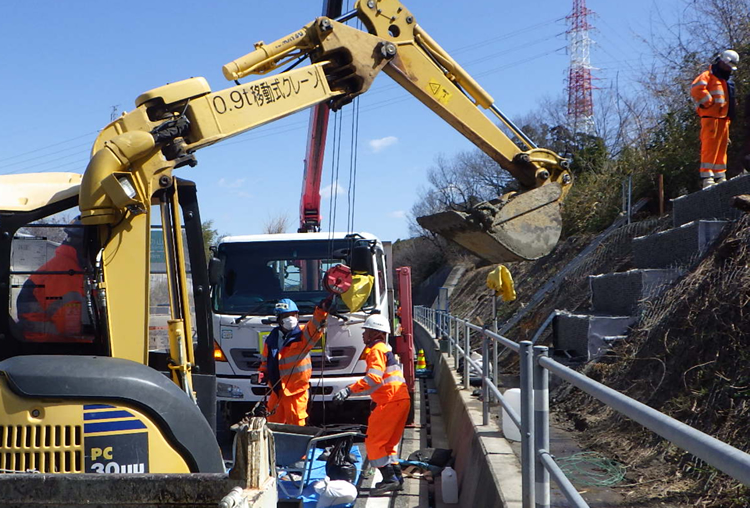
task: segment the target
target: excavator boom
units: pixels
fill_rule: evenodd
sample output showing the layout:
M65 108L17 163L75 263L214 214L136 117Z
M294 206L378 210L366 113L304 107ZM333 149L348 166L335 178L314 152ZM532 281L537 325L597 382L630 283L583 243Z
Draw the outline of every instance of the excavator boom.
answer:
M353 11L340 17L346 19L356 16L371 34L382 40L379 50L388 60L383 71L513 175L521 185L521 193L457 210L451 210L417 219L420 225L457 243L483 258L493 262L535 259L549 253L556 244L561 233L560 205L572 184L572 176L568 169L568 161L551 151L539 148L495 106L493 98L416 22L416 18L397 0L360 0ZM289 40L301 40L293 49L309 55L313 62L329 57L310 45L310 33L316 25L334 33L342 26L335 20L320 18L302 30L266 46L258 42L256 51L225 66L224 71L228 80L254 73L264 73L274 69L292 53ZM330 102L336 110L363 90L343 94ZM499 205L503 207L529 193L513 207L501 212ZM517 140L517 144L494 122L499 122ZM558 187L558 190L539 191L544 186ZM343 69L337 69L331 76L340 75ZM488 117L483 110L488 110L494 116Z

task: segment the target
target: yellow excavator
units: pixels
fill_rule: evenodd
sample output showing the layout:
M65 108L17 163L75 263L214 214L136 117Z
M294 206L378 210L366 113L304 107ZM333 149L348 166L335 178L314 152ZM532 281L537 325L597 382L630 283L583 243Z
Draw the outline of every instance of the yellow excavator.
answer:
M336 19L321 17L273 43L257 43L252 52L224 66L224 75L237 86L213 92L204 78L190 78L147 91L136 99L135 108L100 130L84 175L57 173L0 176L0 301L9 312L0 329L0 473L35 472L44 477L61 473L223 474L224 466L214 433L216 388L209 300L210 277L206 264L195 185L174 177L175 168L196 164L195 153L202 148L323 102L336 111L367 90L382 70L516 177L522 190L463 212L451 211L420 219L420 223L492 262L538 258L554 248L560 233L560 204L573 182L565 159L548 150L538 148L495 108L492 98L418 25L416 17L398 0L359 0L353 10ZM150 272L153 263L163 263L163 279L168 287L167 352L149 348L149 329L153 319L149 299L153 282ZM15 491L22 475L0 474L0 499ZM161 260L152 259L152 230L158 224L164 249ZM502 123L527 150L522 150L494 121ZM356 16L367 31L344 24ZM244 84L238 81L250 75L268 75Z

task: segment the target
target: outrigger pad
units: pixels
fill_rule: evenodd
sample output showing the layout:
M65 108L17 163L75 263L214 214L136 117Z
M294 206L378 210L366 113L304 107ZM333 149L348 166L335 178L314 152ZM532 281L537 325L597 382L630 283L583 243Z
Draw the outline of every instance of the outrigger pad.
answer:
M561 195L561 186L555 182L528 191L511 198L500 209L496 205L501 201L480 203L467 212L455 211L447 211L417 218L417 222L424 228L452 241L491 263L498 263L523 260L535 260L551 252L558 242L562 228L559 200Z

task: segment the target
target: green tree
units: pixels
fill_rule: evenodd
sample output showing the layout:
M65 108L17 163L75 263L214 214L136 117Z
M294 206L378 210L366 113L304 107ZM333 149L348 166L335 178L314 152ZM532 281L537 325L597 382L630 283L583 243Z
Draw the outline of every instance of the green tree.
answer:
M220 234L218 230L214 226L214 221L211 219L202 222L201 226L202 230L203 241L207 259L211 258L210 257L210 252L209 247L215 245L221 237L227 235Z

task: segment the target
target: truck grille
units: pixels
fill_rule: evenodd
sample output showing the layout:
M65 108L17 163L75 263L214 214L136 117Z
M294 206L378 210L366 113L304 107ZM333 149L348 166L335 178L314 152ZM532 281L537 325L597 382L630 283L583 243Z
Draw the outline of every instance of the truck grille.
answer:
M238 369L245 371L257 371L261 364L261 358L257 350L251 349L234 348L230 350L230 354ZM354 360L354 356L356 352L356 348L352 347L342 347L340 348L333 348L328 351L329 357L325 362L324 368L327 370L334 369L342 369L351 365ZM320 373L323 361L323 356L319 353L314 353L310 355L314 374Z
M0 473L25 472L30 471L44 473L81 473L83 469L83 455L82 426L20 425L0 426Z

